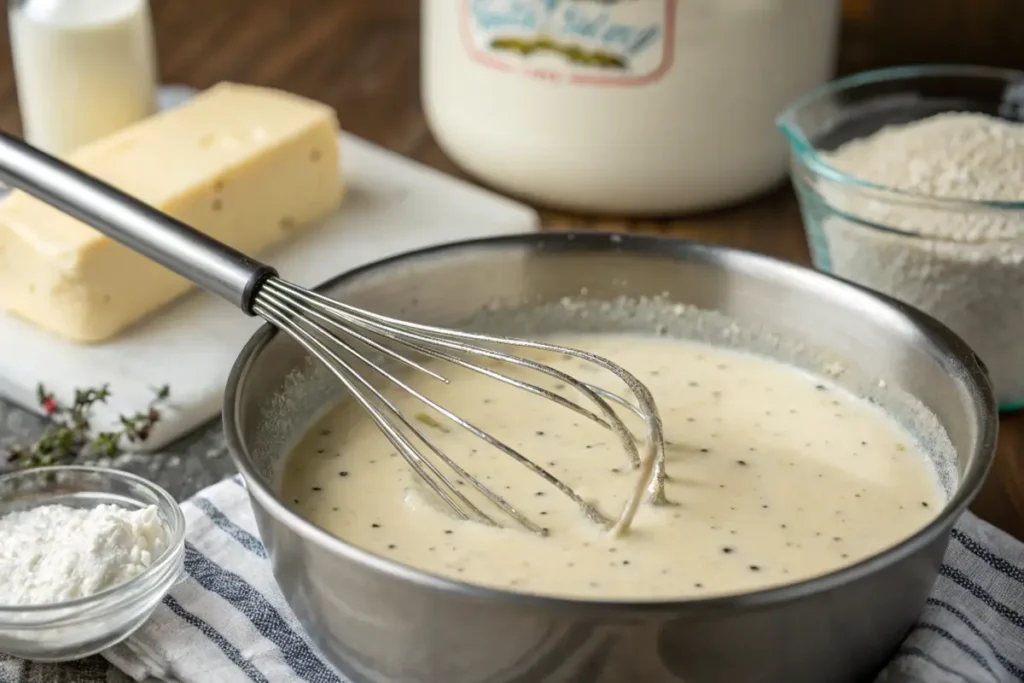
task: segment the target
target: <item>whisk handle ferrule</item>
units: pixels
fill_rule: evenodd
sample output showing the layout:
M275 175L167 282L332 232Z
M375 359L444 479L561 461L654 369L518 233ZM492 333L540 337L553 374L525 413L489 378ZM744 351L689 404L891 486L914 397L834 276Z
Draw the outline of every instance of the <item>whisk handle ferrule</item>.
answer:
M228 301L251 315L256 291L262 282L277 273L274 269L249 257L107 184L12 136L0 132L0 180L11 187L19 189L89 225L105 235Z

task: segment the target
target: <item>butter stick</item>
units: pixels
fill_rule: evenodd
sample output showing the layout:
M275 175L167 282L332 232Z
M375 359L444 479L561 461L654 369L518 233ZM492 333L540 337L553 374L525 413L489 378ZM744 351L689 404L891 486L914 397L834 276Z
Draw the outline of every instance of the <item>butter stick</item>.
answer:
M222 82L178 108L151 117L73 152L66 161L82 170L245 253L255 254L291 236L294 232L333 213L341 202L344 187L339 168L338 125L334 111L325 105L276 90ZM0 307L51 332L80 343L103 342L190 290L191 283L104 236L88 226L23 193L14 192L0 204Z

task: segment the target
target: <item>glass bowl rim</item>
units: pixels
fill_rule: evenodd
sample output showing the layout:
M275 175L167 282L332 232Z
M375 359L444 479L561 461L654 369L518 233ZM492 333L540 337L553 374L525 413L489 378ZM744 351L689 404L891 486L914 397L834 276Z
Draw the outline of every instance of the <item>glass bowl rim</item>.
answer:
M934 209L945 209L961 211L1024 211L1024 201L992 200L974 200L944 196L936 196L904 190L864 180L845 173L824 161L814 145L795 122L796 113L814 101L830 94L852 91L871 84L907 81L923 78L933 79L946 78L976 78L1024 84L1024 71L1010 68L957 64L927 64L890 67L859 72L831 81L805 93L788 105L776 119L777 126L789 143L798 162L814 173L828 180L865 190L887 193L905 200L930 203Z
M10 471L0 474L0 483L17 479L22 477L44 475L48 473L76 473L94 475L137 485L151 493L157 498L161 518L168 527L168 539L166 548L159 558L143 571L127 580L90 595L56 603L29 605L0 604L0 628L17 628L26 632L42 628L59 628L65 621L74 623L84 609L95 609L104 615L124 609L136 601L126 599L149 579L168 570L171 565L178 562L185 544L186 522L181 506L164 488L137 474L107 467L80 465L58 465ZM16 616L36 616L35 620L23 622L10 618ZM140 594L148 594L158 587L164 589L162 581L153 587L147 587ZM53 619L44 619L48 613L53 613Z

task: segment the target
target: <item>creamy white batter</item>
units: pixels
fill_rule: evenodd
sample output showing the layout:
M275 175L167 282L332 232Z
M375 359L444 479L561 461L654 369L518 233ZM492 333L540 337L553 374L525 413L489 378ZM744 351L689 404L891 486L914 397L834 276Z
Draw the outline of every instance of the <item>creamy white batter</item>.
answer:
M936 516L946 499L934 466L909 434L872 405L818 379L770 360L698 343L633 336L575 335L551 340L609 358L636 374L653 391L664 421L667 442L668 496L676 505L641 508L630 535L616 540L581 515L575 504L523 466L405 395L395 401L442 450L551 532L547 538L525 532L508 519L504 530L454 519L440 503L435 504L401 457L356 404L342 404L300 442L283 475L282 492L299 514L354 545L428 572L477 584L540 594L611 599L668 599L750 591L820 575L883 550L914 533ZM635 475L613 433L545 400L449 365L436 368L453 381L448 386L423 375L412 382L423 393L532 458L615 518L633 486ZM582 379L619 391L618 381L576 359L549 358L548 363ZM576 399L572 390L531 374L530 380Z

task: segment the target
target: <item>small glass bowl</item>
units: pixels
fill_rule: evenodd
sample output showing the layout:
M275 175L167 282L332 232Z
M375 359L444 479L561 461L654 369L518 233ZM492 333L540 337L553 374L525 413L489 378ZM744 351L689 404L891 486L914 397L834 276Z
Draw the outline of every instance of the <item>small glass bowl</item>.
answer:
M866 137L887 126L903 124L949 111L977 112L1018 122L1024 121L1024 72L1000 68L956 66L909 66L865 72L834 81L801 97L779 116L777 124L791 146L791 178L798 197L813 263L817 268L908 303L940 320L971 345L988 367L1002 411L1024 409L1024 344L1007 327L1024 325L1024 202L973 201L916 194L856 179L828 164L822 154L854 139ZM913 226L892 217L898 215L917 224L957 221L969 225L1001 226L1002 233L965 242L907 231Z
M185 518L178 504L165 490L133 474L105 468L68 466L57 466L18 471L0 476L0 515L44 505L59 504L75 507L92 507L102 504L115 504L132 510L155 505L168 532L168 547L146 570L129 580L90 596L51 605L27 606L0 605L0 652L28 660L56 662L83 658L114 645L127 637L145 622L169 590L179 579L183 570Z

